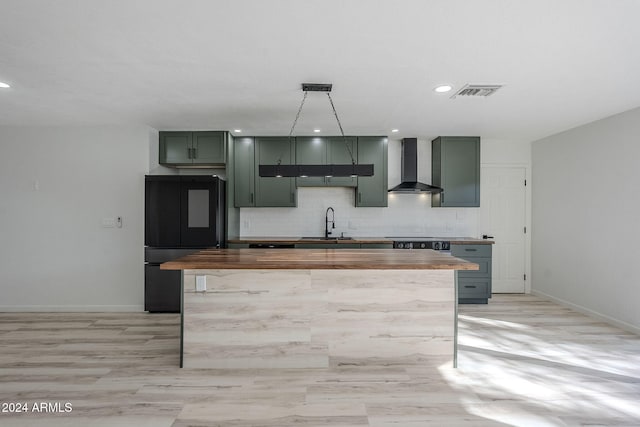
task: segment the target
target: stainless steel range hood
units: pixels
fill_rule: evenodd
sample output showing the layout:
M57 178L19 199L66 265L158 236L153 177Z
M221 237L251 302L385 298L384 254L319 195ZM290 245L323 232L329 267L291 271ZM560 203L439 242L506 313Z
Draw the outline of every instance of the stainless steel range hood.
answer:
M430 193L439 193L443 191L442 188L417 181L417 138L403 138L402 143L401 168L401 183L398 185L388 190L389 192L410 193L419 193L423 192Z

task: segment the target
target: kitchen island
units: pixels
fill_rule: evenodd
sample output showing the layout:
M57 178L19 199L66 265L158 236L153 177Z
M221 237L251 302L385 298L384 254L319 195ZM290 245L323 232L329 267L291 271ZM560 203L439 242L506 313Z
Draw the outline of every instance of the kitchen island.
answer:
M188 368L230 369L301 368L329 368L341 366L404 365L439 366L445 363L456 363L457 308L454 270L476 270L478 265L435 251L399 251L391 249L209 249L162 264L161 269L183 271L181 366Z

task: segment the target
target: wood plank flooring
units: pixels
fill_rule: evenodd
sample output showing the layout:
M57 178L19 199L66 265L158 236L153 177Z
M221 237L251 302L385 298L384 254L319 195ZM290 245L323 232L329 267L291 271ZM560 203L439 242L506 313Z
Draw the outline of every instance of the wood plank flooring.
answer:
M155 426L219 426L232 427L335 426L409 427L432 426L640 426L640 337L531 295L496 295L488 305L461 305L459 369L443 366L436 370L403 359L385 366L342 366L330 368L276 370L179 370L178 365L179 316L120 313L0 313L0 411L16 403L27 405L28 413L0 413L0 426ZM33 412L34 403L38 409L44 403L51 412ZM66 402L71 404L72 412L64 412Z

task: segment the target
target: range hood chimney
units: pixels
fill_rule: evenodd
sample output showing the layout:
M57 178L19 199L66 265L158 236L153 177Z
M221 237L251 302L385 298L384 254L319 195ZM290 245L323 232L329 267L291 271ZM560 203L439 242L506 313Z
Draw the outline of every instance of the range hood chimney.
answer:
M404 138L402 141L401 168L401 183L387 191L391 192L412 193L418 193L422 192L431 193L439 193L443 191L440 187L430 185L417 181L417 138Z

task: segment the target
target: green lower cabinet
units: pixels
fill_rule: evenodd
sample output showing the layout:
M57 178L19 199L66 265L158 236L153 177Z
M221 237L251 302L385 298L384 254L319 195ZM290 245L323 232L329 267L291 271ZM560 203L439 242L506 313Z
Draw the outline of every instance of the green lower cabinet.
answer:
M486 278L470 279L461 279L458 275L458 293L459 303L464 304L487 304L490 297L491 280Z
M479 265L479 270L470 271L468 270L460 270L456 271L456 280L458 291L458 302L461 304L487 304L490 297L491 299L491 281L492 273L491 269L492 259L492 245L487 244L481 245L451 245L451 254L456 257L461 258Z
M384 244L380 243L374 244L364 244L365 243L361 244L361 249L393 249L393 243Z
M247 243L228 243L227 246L230 249L244 249L249 248L249 244Z
M387 166L388 146L387 137L358 137L357 152L357 162L360 164L374 164L374 175L371 177L358 177L357 185L355 193L356 198L355 203L356 207L388 207L388 189Z
M353 243L355 244L320 243L296 243L295 246L296 249L359 249L361 244Z
M374 249L393 249L393 243L385 244L377 243L373 244L363 243L340 243L328 242L326 243L295 243L294 246L297 249ZM228 243L228 248L235 249L250 248L250 243ZM279 245L283 244L280 242L270 242L266 241L260 243L264 245L272 244Z

